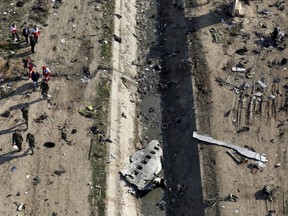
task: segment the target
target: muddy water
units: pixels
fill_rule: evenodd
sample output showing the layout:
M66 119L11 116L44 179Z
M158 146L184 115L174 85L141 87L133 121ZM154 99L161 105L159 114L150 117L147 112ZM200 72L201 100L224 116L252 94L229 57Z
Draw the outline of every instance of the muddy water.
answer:
M139 75L138 79L139 83L138 91L141 95L140 111L142 124L144 127L143 136L143 140L148 142L153 139L157 139L162 145L164 153L163 162L163 175L167 181L168 190L157 189L150 192L142 197L142 212L144 216L165 215L177 216L190 215L204 216L204 210L199 160L199 154L197 142L192 137L193 131L196 130L193 95L192 88L192 64L189 53L187 34L187 22L184 11L184 4L181 0L175 1L159 0L155 1L149 0L138 2L138 23L139 33L138 37L140 44L138 64L139 62ZM163 200L166 204L165 211L161 210L156 204Z

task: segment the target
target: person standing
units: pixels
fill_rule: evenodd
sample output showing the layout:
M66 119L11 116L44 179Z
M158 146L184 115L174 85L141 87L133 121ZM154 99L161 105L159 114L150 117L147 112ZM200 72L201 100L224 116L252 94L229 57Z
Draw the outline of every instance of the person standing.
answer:
M35 48L36 42L34 36L30 36L29 38L30 42L31 50L32 53L35 53Z
M30 150L32 151L31 156L34 154L35 142L35 138L33 134L29 133L28 133L26 137L26 142L28 142Z
M14 22L10 28L10 32L12 33L12 40L14 40L15 41L19 41L19 37L17 33L17 27L15 23ZM15 36L16 36L16 40L15 40Z
M41 93L43 97L44 100L46 100L48 94L49 88L48 81L45 79L43 79L40 87L41 89Z
M36 43L38 43L38 38L40 34L40 32L37 26L35 25L32 30L32 33L34 37Z
M31 74L31 78L33 82L33 91L37 91L36 90L38 87L38 81L40 77L40 74L37 72L33 70L32 70Z
M23 28L23 35L25 38L27 44L29 44L28 38L30 34L31 33L29 28L26 26Z
M49 81L51 76L51 72L49 68L46 67L48 66L43 66L42 69L43 75L46 81L48 82Z
M28 121L29 123L28 119L29 121L28 116L28 107L26 106L22 108L21 107L22 116L25 121L25 123L27 127L26 131L28 128Z
M20 131L18 128L12 135L12 145L16 145L18 148L18 152L21 152L22 150L22 146L23 138L21 134L20 135Z

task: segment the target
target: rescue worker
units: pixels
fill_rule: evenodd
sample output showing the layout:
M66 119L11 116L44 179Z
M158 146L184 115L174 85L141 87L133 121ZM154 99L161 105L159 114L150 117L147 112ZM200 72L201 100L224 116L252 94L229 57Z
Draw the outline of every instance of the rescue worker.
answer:
M23 35L25 38L27 44L29 44L28 38L30 34L31 33L29 28L26 26L23 28Z
M43 66L42 69L43 74L44 78L47 82L49 81L51 76L51 72L49 68L46 67L48 66Z
M21 152L22 150L22 146L23 138L21 134L20 135L20 131L18 128L12 135L12 145L16 145L18 148L18 152Z
M43 97L44 100L46 100L48 94L49 88L48 81L45 79L43 79L40 87L41 89L41 93Z
M35 25L32 30L32 33L34 37L36 43L38 43L38 38L40 34L40 32L37 26Z
M17 33L17 27L15 23L14 22L10 28L10 32L12 33L12 40L16 41L19 41L19 37ZM15 40L15 35L17 39Z
M34 36L30 36L29 38L30 42L31 50L32 53L35 53L35 48L36 42Z
M36 91L36 88L38 88L38 81L40 77L40 74L37 72L33 70L32 70L31 74L31 78L33 82L33 91Z
M29 133L28 133L26 137L26 142L28 142L30 150L32 151L31 156L34 154L35 142L35 138L33 134Z
M28 128L28 121L29 123L28 119L29 121L28 116L28 107L26 106L22 108L21 107L22 116L25 121L25 123L27 127L26 131Z

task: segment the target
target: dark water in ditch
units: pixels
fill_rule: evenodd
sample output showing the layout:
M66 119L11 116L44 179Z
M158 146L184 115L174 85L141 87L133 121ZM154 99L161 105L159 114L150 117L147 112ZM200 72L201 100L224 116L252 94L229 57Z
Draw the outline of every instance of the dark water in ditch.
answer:
M139 74L138 80L139 86L138 91L141 95L140 112L141 120L144 126L143 135L143 140L147 143L154 139L158 140L162 144L163 152L163 169L162 174L167 181L168 189L164 190L158 188L148 193L141 198L142 202L142 213L146 216L164 215L179 216L191 215L204 216L204 211L199 160L198 147L197 142L192 137L193 131L196 130L192 85L191 65L189 51L187 35L186 18L184 12L184 3L180 0L175 1L159 0L146 0L138 2L138 39L140 43L139 56L137 60L139 64L138 68ZM161 210L158 205L160 201L163 205Z

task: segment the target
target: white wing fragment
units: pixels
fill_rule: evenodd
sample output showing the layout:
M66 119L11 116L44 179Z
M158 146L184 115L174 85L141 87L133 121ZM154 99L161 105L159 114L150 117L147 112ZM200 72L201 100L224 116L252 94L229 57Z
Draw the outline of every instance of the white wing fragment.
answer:
M256 160L263 162L267 162L266 156L264 154L260 154L247 149L242 147L237 146L232 144L228 144L224 142L214 139L211 137L207 135L201 135L194 131L193 133L193 137L199 140L220 146L223 146L228 148L233 149L239 153L240 154L248 158Z

